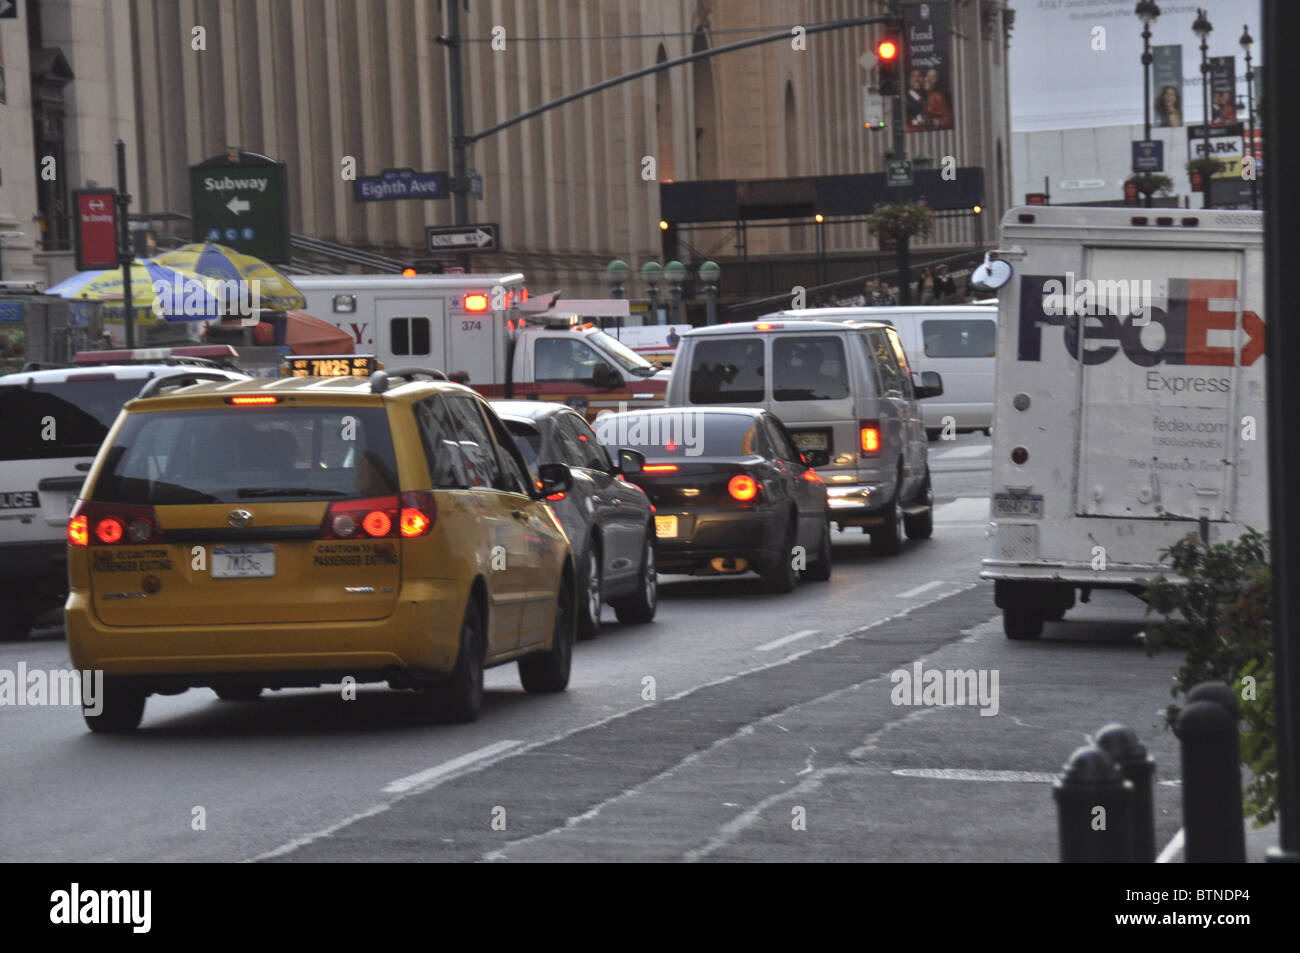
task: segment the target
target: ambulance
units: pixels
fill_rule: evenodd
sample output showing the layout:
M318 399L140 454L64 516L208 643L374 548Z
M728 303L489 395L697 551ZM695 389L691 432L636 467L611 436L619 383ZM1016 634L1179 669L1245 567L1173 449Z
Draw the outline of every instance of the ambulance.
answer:
M1095 588L1114 588L1139 594L1153 577L1170 571L1160 552L1190 533L1212 543L1237 537L1248 527L1267 530L1263 213L1224 210L1128 209L1035 206L1012 208L1003 219L999 245L971 277L977 288L1000 289L992 463L990 546L980 576L993 582L1009 639L1033 639Z
M490 398L539 399L566 403L591 419L601 412L662 405L668 375L602 329L601 318L626 319L630 311L626 299L561 299L558 292L530 297L521 273L398 276L380 275L293 275L289 279L305 296L309 313L352 334L357 352L372 354L388 368L423 367L440 370Z

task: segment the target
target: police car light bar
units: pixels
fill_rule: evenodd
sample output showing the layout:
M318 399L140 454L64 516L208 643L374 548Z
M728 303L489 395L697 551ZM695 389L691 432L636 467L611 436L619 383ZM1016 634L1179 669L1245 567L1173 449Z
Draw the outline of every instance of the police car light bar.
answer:
M80 352L73 357L73 364L146 363L154 361L165 361L170 358L201 358L213 360L232 360L238 357L237 351L231 345L198 345L194 346L102 350Z

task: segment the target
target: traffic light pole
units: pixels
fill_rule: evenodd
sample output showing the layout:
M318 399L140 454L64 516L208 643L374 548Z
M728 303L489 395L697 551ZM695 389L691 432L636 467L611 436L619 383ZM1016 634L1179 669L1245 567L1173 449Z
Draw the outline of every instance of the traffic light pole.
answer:
M462 48L460 32L460 0L450 0L447 4L447 34L437 40L448 48L448 80L450 124L453 147L451 192L453 219L453 224L460 226L468 224L468 200L470 186L468 180L468 143L465 138L462 70ZM458 263L466 272L470 271L470 253L462 252L457 255Z
M891 158L897 160L906 160L904 117L902 98L905 78L900 74L896 80L894 93L892 97L892 128L893 138ZM896 255L896 268L898 273L900 304L911 305L910 283L909 236L899 235L897 240ZM895 188L895 199L899 204L909 200L910 187L900 186ZM900 0L890 0L889 11L890 18L898 18L900 14ZM901 60L903 39L900 32L899 38L900 48L896 56Z
M115 143L118 178L118 192L117 196L119 223L119 259L123 280L123 291L125 346L129 349L135 346L134 323L134 304L132 288L131 269L134 256L130 235L130 225L128 219L130 197L127 191L127 172L125 150L125 142L119 138Z

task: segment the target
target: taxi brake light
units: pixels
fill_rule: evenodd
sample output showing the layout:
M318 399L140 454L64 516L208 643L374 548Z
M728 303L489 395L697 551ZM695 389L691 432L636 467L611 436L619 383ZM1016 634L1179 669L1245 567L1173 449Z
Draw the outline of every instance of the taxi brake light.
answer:
M154 508L148 505L96 503L78 500L71 513L66 532L69 545L77 546L155 543L164 541Z
M260 406L277 404L280 400L279 396L267 395L259 395L255 396L235 396L226 398L226 402L235 406Z
M383 537L389 534L392 528L393 522L390 516L384 510L375 510L366 514L362 521L362 525L367 534L373 537Z
M427 535L431 530L436 519L436 502L432 491L408 492L401 493L400 533L403 538L413 538Z
M89 546L88 518L84 515L78 515L69 520L67 528L68 541L70 545L79 546Z

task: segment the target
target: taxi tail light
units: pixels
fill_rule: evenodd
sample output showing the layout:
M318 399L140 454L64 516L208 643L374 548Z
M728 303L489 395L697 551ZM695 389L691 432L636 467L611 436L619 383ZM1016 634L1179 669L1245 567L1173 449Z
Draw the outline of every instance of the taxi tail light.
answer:
M401 494L401 505L399 527L400 535L404 538L415 538L429 535L436 521L437 509L435 498L432 491L409 491Z
M67 526L67 538L70 545L76 546L160 543L164 541L154 507L147 505L88 502L83 500L76 502Z
M332 502L327 511L321 526L320 539L358 539L391 537L397 535L401 517L398 495Z
M861 420L860 425L860 456L865 457L874 457L879 455L882 443L882 435L878 420Z

